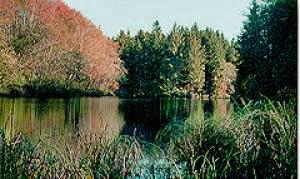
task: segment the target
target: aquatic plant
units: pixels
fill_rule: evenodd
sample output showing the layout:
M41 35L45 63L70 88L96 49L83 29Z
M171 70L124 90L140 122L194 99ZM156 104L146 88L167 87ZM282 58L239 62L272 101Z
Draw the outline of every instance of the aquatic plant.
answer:
M0 130L0 178L30 177L39 178L130 178L138 177L151 178L182 178L186 177L195 178L296 178L297 130L296 100L291 100L287 103L281 103L264 100L263 101L251 102L243 106L236 106L234 113L223 117L216 116L193 118L189 118L185 121L176 118L157 134L156 140L152 143L141 140L136 136L122 135L112 139L107 138L104 133L89 133L85 132L72 134L57 133L29 136L18 134L11 138L4 135L4 130Z

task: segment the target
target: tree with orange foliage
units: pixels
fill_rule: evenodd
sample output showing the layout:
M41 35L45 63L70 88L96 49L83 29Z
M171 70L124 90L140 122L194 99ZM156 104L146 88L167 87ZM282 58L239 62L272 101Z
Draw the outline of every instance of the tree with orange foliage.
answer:
M40 76L43 72L46 77L50 79L54 76L62 73L66 69L62 69L58 66L66 63L62 61L67 54L79 54L80 64L78 64L78 59L75 58L67 60L69 65L74 67L75 62L81 68L72 68L76 71L81 70L84 80L88 81L84 86L88 85L88 88L96 88L104 90L116 90L118 87L117 78L121 70L121 64L118 53L118 45L103 35L102 31L90 21L84 17L78 12L70 8L61 0L46 1L42 0L0 0L0 28L6 34L8 43L20 57L19 61L23 63L24 69L26 68L31 77L27 77L29 81L34 76ZM64 80L68 81L73 80L74 74L72 74ZM45 70L36 70L41 67Z

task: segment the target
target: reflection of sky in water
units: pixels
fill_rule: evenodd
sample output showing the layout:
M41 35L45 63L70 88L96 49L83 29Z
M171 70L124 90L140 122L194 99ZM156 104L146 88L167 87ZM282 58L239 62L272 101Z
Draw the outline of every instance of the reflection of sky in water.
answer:
M2 98L0 100L0 128L5 128L7 133L12 134L19 132L31 134L37 132L41 134L45 132L86 132L90 132L95 133L104 132L110 137L116 136L120 134L136 135L146 139L153 139L156 132L166 125L169 121L174 119L183 120L190 118L204 118L204 111L208 111L205 106L210 106L214 115L222 116L230 112L232 108L229 100L217 100L213 101L208 105L202 101L192 100L181 98L164 98L153 100L146 99L134 100L129 100L119 99L115 97L87 98L57 99L48 99L44 100L28 98Z

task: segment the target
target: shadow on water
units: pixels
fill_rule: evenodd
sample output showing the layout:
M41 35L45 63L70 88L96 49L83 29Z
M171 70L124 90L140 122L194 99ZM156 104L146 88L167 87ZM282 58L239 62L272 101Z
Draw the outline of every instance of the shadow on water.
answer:
M216 117L223 118L227 116L229 116L230 113L233 112L233 105L230 101L230 99L216 99L214 100L207 100L203 101L203 110L205 114L205 117L208 118L213 116Z
M223 117L229 114L233 109L230 103L230 100L224 99L215 100L211 101L209 100L205 101L199 100L192 100L185 98L157 98L153 99L149 99L121 100L119 109L124 113L125 125L123 129L122 134L130 135L134 135L139 137L145 140L152 141L155 137L158 131L168 124L171 120L185 120L189 118L204 118L210 116Z
M114 97L86 98L52 99L22 98L8 98L0 97L0 128L5 128L6 134L10 136L19 132L30 134L40 134L49 132L53 134L84 132L88 132L99 133L104 132L108 137L112 138L121 134L130 135L134 135L145 140L153 140L157 132L173 120L185 120L189 118L205 118L204 114L221 116L226 115L231 112L232 106L229 100L218 100L210 101L192 100L184 98L166 98L144 99L121 99Z
M131 135L135 135L145 140L152 140L155 136L158 131L166 125L167 125L170 120L174 119L183 120L187 118L190 112L190 103L188 99L182 98L157 98L153 99L144 99L126 100L122 100L120 104L120 111L124 112L125 125L123 129L122 134Z

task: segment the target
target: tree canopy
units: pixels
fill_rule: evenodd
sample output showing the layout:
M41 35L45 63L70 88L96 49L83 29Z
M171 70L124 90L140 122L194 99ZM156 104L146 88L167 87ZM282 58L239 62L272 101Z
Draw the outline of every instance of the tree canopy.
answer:
M141 30L135 35L132 35L128 32L121 31L115 40L119 43L121 50L121 58L128 73L122 78L121 85L121 93L125 93L130 96L169 96L173 95L184 96L197 95L195 96L208 95L222 97L228 96L234 92L234 83L237 71L235 65L238 57L238 53L235 49L235 42L231 43L220 33L211 29L200 30L196 24L190 28L174 25L172 30L167 34L163 33L157 20L153 25L153 29L149 32Z
M241 58L241 64L239 67L239 81L240 93L251 98L256 98L261 95L278 98L285 98L296 93L297 83L297 0L273 0L259 2L253 1L250 8L250 12L246 21L245 21L243 30L239 38L239 50Z
M10 87L6 86L6 91L11 92L11 86L33 92L54 85L53 88L61 87L66 88L114 90L118 88L117 78L121 70L118 49L118 45L103 35L101 30L78 12L68 7L63 1L59 0L43 1L45 0L0 0L0 12L2 16L0 19L0 25L1 35L6 48L16 54L16 64L13 64L13 70L18 71L17 80L9 82ZM13 61L7 61L7 66L10 62L12 66ZM18 93L23 93L22 90Z

